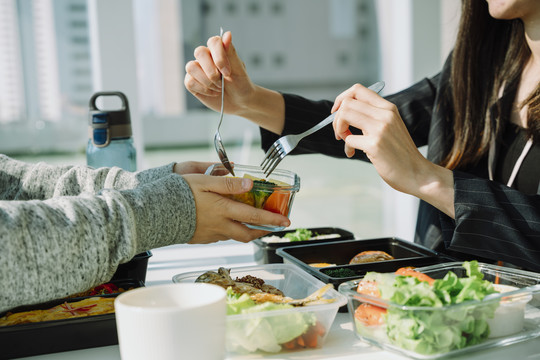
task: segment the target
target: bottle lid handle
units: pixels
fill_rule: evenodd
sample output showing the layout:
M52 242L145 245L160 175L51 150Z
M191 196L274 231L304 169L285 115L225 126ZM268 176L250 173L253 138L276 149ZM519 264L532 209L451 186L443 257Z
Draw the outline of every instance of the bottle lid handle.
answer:
M126 95L121 92L117 91L104 91L102 92L98 92L94 93L90 99L89 104L90 110L94 111L95 110L100 110L97 106L96 101L99 97L106 96L116 96L120 98L122 103L122 106L120 110L128 110L129 108L128 100L126 96Z

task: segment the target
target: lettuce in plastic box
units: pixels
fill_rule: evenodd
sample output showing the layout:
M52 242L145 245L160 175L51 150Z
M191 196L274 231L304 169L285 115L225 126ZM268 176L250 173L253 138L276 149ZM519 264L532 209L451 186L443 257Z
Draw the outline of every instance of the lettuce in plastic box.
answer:
M492 318L498 303L476 304L450 307L442 310L442 306L459 304L472 300L481 300L487 295L495 292L492 283L483 279L483 275L478 269L477 261L463 263L469 277L459 278L452 272L448 272L443 279L435 280L432 287L412 277L397 276L392 287L382 287L381 292L382 297L400 305L411 307L433 307L435 310L403 310L398 307L391 307L387 309L386 322L386 332L392 343L405 349L424 354L442 353L476 344L486 339L489 334L489 327L485 319Z
M254 352L258 350L262 350L268 352L278 352L282 349L281 345L294 339L306 332L308 328L316 323L316 318L314 314L310 313L299 313L294 313L265 317L256 317L239 321L228 321L227 326L226 333L228 349L235 352ZM270 303L256 304L247 294L237 295L230 287L227 291L227 315L245 314L288 309L294 307L291 305Z

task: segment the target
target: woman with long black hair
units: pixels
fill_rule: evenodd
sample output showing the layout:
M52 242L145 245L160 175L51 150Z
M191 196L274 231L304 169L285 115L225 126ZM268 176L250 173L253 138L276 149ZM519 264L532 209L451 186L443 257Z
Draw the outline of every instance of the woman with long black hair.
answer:
M298 96L276 92L253 84L234 48L230 33L209 39L208 46L196 48L195 59L186 65L185 87L208 107L214 109L219 107L219 79L222 73L227 83L225 111L252 120L261 127L262 145L265 150L280 136L304 131L327 116L331 112L337 112L332 128L328 127L303 140L293 153L321 153L338 157L346 156L370 161L383 179L396 190L421 198L415 241L459 258L481 258L504 262L536 271L540 271L540 144L540 2L533 0L463 0L460 26L455 47L438 75L425 79L398 93L382 98L358 83L341 94L334 101L312 101ZM416 148L428 145L427 160Z

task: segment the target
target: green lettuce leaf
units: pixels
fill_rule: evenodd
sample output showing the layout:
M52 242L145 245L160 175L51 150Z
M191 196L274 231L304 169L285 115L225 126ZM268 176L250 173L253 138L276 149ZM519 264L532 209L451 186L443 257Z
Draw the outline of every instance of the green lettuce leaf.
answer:
M227 328L226 333L229 350L236 352L254 352L258 350L269 352L279 352L281 349L281 344L291 341L306 332L310 326L315 325L316 317L313 313L292 312L273 316L256 317L245 319L227 321ZM227 315L242 314L249 314L294 308L292 305L284 304L278 304L270 302L257 304L246 294L239 295L234 293L231 288L227 288Z
M294 232L285 234L284 237L289 239L291 242L298 241L302 241L309 240L312 236L313 235L312 231L311 231L307 229L301 228L299 229L298 229Z
M492 283L483 279L483 274L479 271L477 261L463 262L468 277L459 278L454 272L448 272L443 279L436 279L432 286L413 277L396 276L389 291L387 283L383 286L382 297L399 305L418 307L430 307L434 309L405 310L395 306L388 308L386 316L386 334L392 343L405 349L425 355L443 353L480 343L488 337L490 329L485 319L492 318L498 303L494 303L467 305L458 306L471 300L482 300L485 296L495 292ZM443 307L447 305L455 305L450 307Z

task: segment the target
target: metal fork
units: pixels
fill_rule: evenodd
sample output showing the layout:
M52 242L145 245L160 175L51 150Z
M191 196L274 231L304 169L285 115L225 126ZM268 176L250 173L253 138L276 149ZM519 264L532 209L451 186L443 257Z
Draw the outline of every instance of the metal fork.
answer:
M222 163L227 170L234 176L235 176L234 172L227 155L221 138L219 130L223 119L224 111L224 95L225 91L224 82L224 78L222 74L221 79L221 106L219 123L215 133L214 140L214 145L219 158ZM224 29L220 28L220 37L224 36L223 35L223 30Z
M295 148L302 139L319 130L333 121L336 113L333 113L318 124L302 133L298 134L292 134L284 136L275 141L266 153L264 158L260 166L261 166L266 177L270 175L281 161L286 156ZM368 89L372 90L378 93L383 89L385 84L382 80L368 87Z

